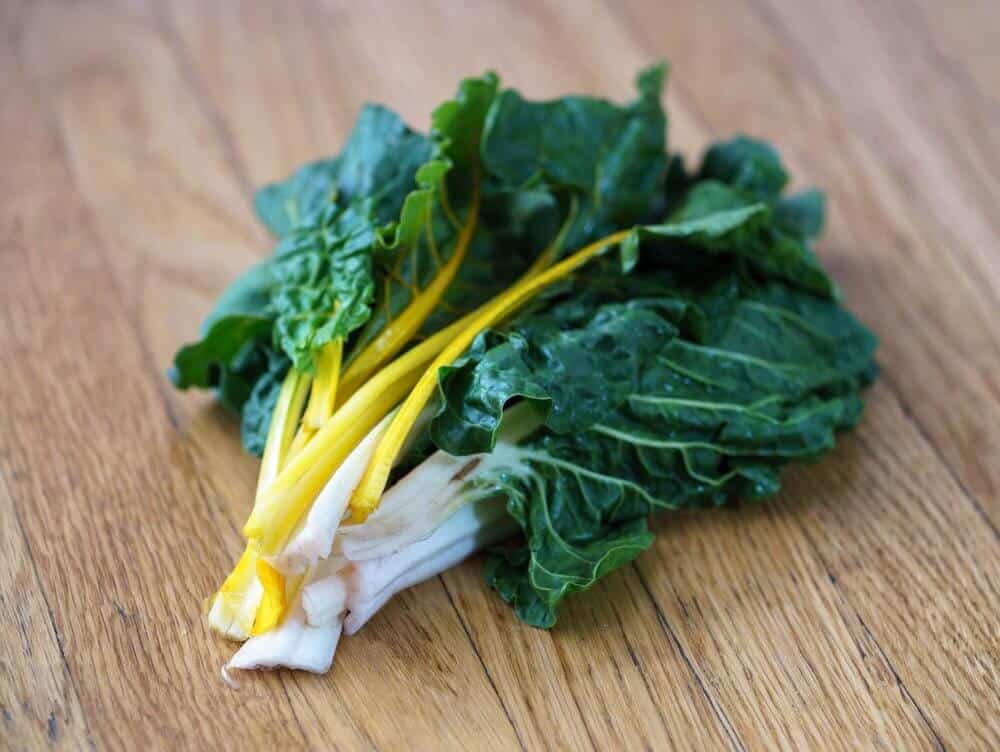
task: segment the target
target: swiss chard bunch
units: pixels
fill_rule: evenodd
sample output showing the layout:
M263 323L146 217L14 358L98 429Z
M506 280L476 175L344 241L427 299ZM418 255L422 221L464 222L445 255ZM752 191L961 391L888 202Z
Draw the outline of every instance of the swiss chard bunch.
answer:
M179 351L173 375L178 386L210 387L242 417L244 444L262 458L257 494L245 529L247 549L212 601L208 622L224 635L248 641L228 665L240 668L283 665L321 671L328 667L342 630L352 634L398 590L432 576L478 549L507 541L487 558L486 579L527 624L552 626L560 601L636 557L653 540L646 520L652 512L766 498L778 491L784 465L813 459L834 447L836 433L855 424L862 411L860 392L874 377L875 337L846 311L811 247L823 225L824 199L815 191L786 195L787 173L771 146L743 137L712 145L695 171L667 152L660 96L664 70L656 67L639 75L637 100L624 106L584 96L532 103L489 76L464 81L455 97L435 110L429 136L416 133L385 108L367 107L340 156L312 164L258 194L257 213L279 238L274 255L232 285L207 321L200 341Z

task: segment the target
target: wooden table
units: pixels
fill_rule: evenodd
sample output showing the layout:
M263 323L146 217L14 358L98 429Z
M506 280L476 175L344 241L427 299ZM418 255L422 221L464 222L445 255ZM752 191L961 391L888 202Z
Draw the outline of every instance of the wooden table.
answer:
M0 747L16 749L326 749L999 749L1000 306L1000 15L994 2L734 0L536 3L279 3L7 0L0 7L0 346L5 366L0 383ZM669 99L672 145L694 155L711 139L742 130L779 143L799 182L827 187L833 214L820 251L851 305L882 337L883 378L872 391L863 425L821 463L789 472L784 496L768 506L662 518L655 547L590 593L571 599L551 633L524 628L484 585L474 560L397 598L361 634L342 643L330 675L268 673L228 690L217 674L232 648L204 628L200 606L237 555L256 467L239 449L235 424L204 397L173 392L164 374L174 348L191 336L223 284L270 248L251 210L252 189L339 147L362 100L386 101L419 127L461 76L494 67L531 97L578 91L625 98L637 68L663 55L673 62Z

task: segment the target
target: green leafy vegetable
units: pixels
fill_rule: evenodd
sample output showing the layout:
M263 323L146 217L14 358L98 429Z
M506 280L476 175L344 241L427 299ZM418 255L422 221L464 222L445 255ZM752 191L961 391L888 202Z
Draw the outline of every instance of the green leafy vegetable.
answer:
M807 243L789 232L775 220L774 212L770 205L722 183L706 180L695 184L665 224L647 226L639 229L636 236L648 239L660 238L676 249L685 245L712 252L738 254L746 260L749 269L765 276L778 277L819 295L833 297L837 296L836 288L823 270Z
M814 189L810 189L790 196L780 198L774 206L776 224L795 235L804 241L812 241L822 233L825 217L825 199L822 193Z
M221 402L229 409L237 412L241 410L258 378L266 370L272 321L269 309L270 288L273 283L270 266L266 263L255 265L226 289L202 326L202 340L179 349L169 373L170 378L178 388L215 388Z
M435 445L455 455L491 451L505 405L517 396L546 403L546 424L560 432L583 430L601 419L638 386L639 369L651 352L656 352L662 341L673 336L674 328L657 313L655 303L647 305L627 303L607 305L589 313L593 317L567 330L566 325L575 312L558 308L546 315L535 315L503 333L490 333L479 339L464 361L438 372L443 406L429 429Z
M234 314L224 316L214 321L208 328L205 335L199 342L185 346L176 353L173 367L168 374L178 388L217 388L220 398L227 407L237 411L241 409L255 381L262 373L262 369L257 367L260 358L255 356L256 351L264 346L270 335L272 321L264 316Z
M666 68L658 65L639 74L635 101L622 105L584 95L530 102L490 74L461 81L456 96L433 110L428 135L416 132L384 106L366 105L342 151L257 192L256 213L278 238L274 254L231 284L203 325L200 340L179 349L170 376L179 388L210 388L240 416L244 447L263 458L243 556L212 601L209 623L231 638L289 629L290 638L249 644L232 666L295 665L325 671L341 628L350 635L392 594L519 530L519 539L489 555L485 578L528 625L553 626L562 600L637 557L654 540L646 521L651 513L764 499L780 491L783 467L816 459L834 447L838 432L856 425L863 408L861 392L875 377L876 338L847 311L812 247L825 223L825 198L812 188L787 196L788 172L771 144L743 136L713 144L692 168L667 150L661 97ZM348 508L353 524L340 527Z

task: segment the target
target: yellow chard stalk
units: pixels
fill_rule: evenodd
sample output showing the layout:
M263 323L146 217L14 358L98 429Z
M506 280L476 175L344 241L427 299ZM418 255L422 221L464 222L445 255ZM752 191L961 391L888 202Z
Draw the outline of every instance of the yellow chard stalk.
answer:
M263 563L253 546L248 544L239 561L213 598L209 611L208 620L213 629L232 639L244 639L253 633L257 612L268 585L274 590L273 578L266 580L258 575ZM287 459L312 380L309 375L290 369L283 383L274 409L259 473L255 507L259 504L263 493L272 482Z
M447 263L442 266L429 285L417 294L400 316L388 324L376 338L353 360L344 373L340 402L344 401L358 389L375 371L396 354L415 334L440 302L443 295L454 279L466 255L476 230L480 200L478 175L474 175L471 206L467 220L462 227L453 252ZM437 247L428 222L428 241L433 249ZM434 256L439 257L435 250Z

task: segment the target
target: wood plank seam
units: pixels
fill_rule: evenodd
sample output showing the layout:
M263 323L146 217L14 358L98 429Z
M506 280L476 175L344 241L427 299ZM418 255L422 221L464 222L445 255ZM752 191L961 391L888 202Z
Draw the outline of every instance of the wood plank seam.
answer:
M651 590L642 573L633 561L630 566L635 573L642 588L652 604L660 627L679 653L692 674L720 724L724 729L734 749L740 752L746 752L747 748L734 726L722 708L718 698L709 691L703 676L698 670L693 660L684 649Z
M295 722L297 728L302 737L303 742L308 749L308 736L298 712L295 704L292 700L286 683L283 676L279 684L291 710L292 716Z
M995 539L1000 543L1000 532L986 511L980 499L971 491L946 458L941 449L919 419L913 412L898 387L889 375L883 372L880 376L897 402L903 415L907 418L941 464L947 473L960 489L962 494L993 534Z
M353 713L346 715L350 722L351 727L359 737L363 739L372 752L381 752L381 748L363 724L359 723ZM302 691L302 697L307 707L312 713L318 717L320 713L310 701L308 693ZM301 681L312 681L314 677L310 676L302 676L296 672L292 672L292 683L297 684ZM349 704L336 686L333 689L338 702L346 706Z
M583 708L580 703L580 699L576 691L571 690L569 693L570 698L582 722L583 729L591 745L591 749L598 750L599 748L590 727L586 722L586 715ZM560 669L569 674L568 668L562 652L559 647L557 642L555 646Z
M917 703L901 678L895 667L883 649L862 617L857 615L860 626L875 646L886 665L889 669L901 692L916 711L935 741L936 749L944 752L947 748L938 732L921 706Z
M650 684L639 658L635 653L635 649L633 646L622 618L617 609L615 609L615 619L618 623L618 627L622 633L622 641L635 669L639 674L639 678L642 679L642 683L650 697L654 697L653 687ZM665 727L669 727L670 723L665 716L661 707L657 704L656 712L660 719L660 721ZM689 670L694 681L698 684L698 675ZM647 597L649 596L648 591L644 591Z
M494 679L486 665L478 645L474 639L463 615L459 609L442 575L437 575L435 578L443 589L452 608L455 612L473 651L477 658L488 681L513 731L521 749L526 752L527 748L520 732L515 723L508 707L501 695Z
M367 744L369 748L374 752L380 752L381 749L362 724L359 724L353 714L347 714L352 728ZM292 684L298 684L299 680L311 681L313 677L309 676L302 677L296 672L290 672L290 679ZM320 715L309 699L308 693L303 692L302 697L308 709L315 715ZM349 704L344 699L342 694L334 685L333 693L341 704L345 705ZM282 686L286 688L287 695L287 685L282 681Z
M935 741L936 749L942 751L947 749L942 738L925 711L917 702L901 677L893 662L863 618L858 610L842 590L832 567L822 553L819 546L815 542L807 527L800 518L796 518L797 526L808 543L825 573L831 585L849 608L864 632L878 652L881 659L890 672L902 695L913 708L929 733Z
M0 467L0 482L4 485L11 502L14 514L14 522L31 565L32 576L46 609L46 614L59 654L64 674L76 705L80 708L81 718L84 725L84 735L91 750L97 749L92 736L90 725L85 708L80 698L77 681L68 662L61 633L57 625L47 592L43 586L36 560L22 521L19 500L9 484L5 483ZM48 730L50 738L55 738L52 723L53 717L50 713Z

